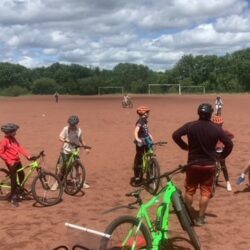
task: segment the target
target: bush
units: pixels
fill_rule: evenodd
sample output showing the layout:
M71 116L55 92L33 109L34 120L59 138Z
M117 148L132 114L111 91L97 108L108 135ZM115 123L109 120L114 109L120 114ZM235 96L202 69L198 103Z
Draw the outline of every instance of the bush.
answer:
M15 96L25 95L29 94L28 88L27 90L26 88L14 85L14 86L9 87L2 90L1 90L0 94L3 96L12 96L17 97Z

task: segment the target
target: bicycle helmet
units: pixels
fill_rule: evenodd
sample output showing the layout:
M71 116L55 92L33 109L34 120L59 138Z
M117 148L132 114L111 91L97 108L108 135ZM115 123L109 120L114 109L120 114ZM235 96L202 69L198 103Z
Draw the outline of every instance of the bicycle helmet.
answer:
M224 121L222 116L216 115L214 115L212 119L213 123L220 125L222 125Z
M200 118L206 120L210 120L213 112L213 108L211 104L207 103L203 103L199 105L198 110L198 114Z
M144 115L144 114L149 112L151 110L146 106L141 106L139 107L138 107L136 111L138 115Z
M5 133L11 133L15 131L19 128L19 126L13 123L8 123L6 124L1 126L1 131Z
M79 123L79 119L78 116L74 115L70 116L68 119L68 123L73 126L78 124Z

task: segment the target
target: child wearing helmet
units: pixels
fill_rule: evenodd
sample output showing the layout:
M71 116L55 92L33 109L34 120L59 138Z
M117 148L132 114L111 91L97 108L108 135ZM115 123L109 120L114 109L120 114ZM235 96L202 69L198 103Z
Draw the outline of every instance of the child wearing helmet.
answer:
M215 111L217 116L221 115L222 107L223 109L224 104L220 96L217 96L215 102Z
M134 135L136 147L136 152L134 160L134 168L133 166L134 173L134 177L131 178L131 184L139 185L140 181L141 181L140 177L140 173L142 165L142 157L145 151L150 143L153 143L153 139L151 134L149 132L148 122L148 118L150 110L147 106L139 106L136 111L139 116L139 119L137 120L134 132Z
M62 174L65 167L65 165L68 160L70 156L70 154L75 147L74 145L84 146L86 144L83 139L82 132L81 128L77 126L79 122L79 117L75 115L72 115L67 119L68 125L64 127L59 135L59 139L62 143L63 142L57 166L60 170L61 174ZM91 151L87 148L84 148L86 153L88 153ZM86 188L90 188L88 187L90 186L85 183L84 184L85 189Z
M16 139L15 137L16 135L16 131L18 130L19 126L13 123L8 123L2 126L1 125L1 130L5 135L1 142L0 143L0 158L3 159L10 173L11 183L11 188L10 197L9 201L11 202L13 206L19 206L18 201L19 198L18 195L17 180L16 182L17 176L17 170L22 168L22 165L19 154L21 154L27 158L29 160L33 159L32 158L28 152L22 147ZM25 176L24 171L19 171L18 173L19 181L21 182L23 181Z
M224 159L220 159L221 168L226 182L227 187L227 191L232 191L232 188L230 183L229 178L228 170L226 164L226 160ZM220 125L218 126L223 126L224 121L222 116L220 115L214 115L212 118L213 123ZM223 151L224 145L222 142L218 141L216 147L216 151L219 155ZM234 137L234 135L230 132L227 130L222 129L224 130L224 131L230 139L233 139Z

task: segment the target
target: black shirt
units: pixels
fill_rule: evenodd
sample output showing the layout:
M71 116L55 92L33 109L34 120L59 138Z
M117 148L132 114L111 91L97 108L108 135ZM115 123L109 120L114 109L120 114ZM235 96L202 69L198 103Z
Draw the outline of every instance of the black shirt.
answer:
M210 121L204 120L198 120L196 121L188 122L174 132L172 136L173 140L183 149L188 151L188 162L194 162L200 165L214 164L216 160L216 154L215 147L219 139L225 146L221 156L224 160L231 152L233 147L233 143L231 139L227 135L220 126L217 125ZM187 135L188 144L181 137Z
M140 127L139 128L138 135L139 138L145 138L149 136L149 131L147 119L143 118L139 118L137 122L136 121L136 126Z

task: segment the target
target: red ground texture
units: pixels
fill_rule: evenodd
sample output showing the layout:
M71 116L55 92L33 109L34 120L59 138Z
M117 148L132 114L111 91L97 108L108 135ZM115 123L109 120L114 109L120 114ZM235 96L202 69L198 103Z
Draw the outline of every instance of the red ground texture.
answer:
M133 143L133 133L137 116L134 108L125 110L121 106L121 96L84 97L80 96L60 96L59 103L55 102L53 96L31 96L33 97L0 98L0 125L11 121L20 125L17 135L19 142L32 154L36 154L41 150L45 150L46 156L46 168L50 171L54 171L61 144L58 139L60 131L67 123L68 115L77 114L80 118L80 123L86 143L93 147L89 155L81 151L81 157L87 171L87 181L92 187L75 196L70 196L64 193L62 202L52 207L42 207L35 204L33 200L23 201L18 208L14 208L6 201L0 201L0 249L6 250L23 249L53 249L60 245L66 245L70 249L76 244L87 246L93 249L97 249L100 238L89 233L65 227L66 222L75 224L99 231L103 231L110 222L118 216L129 214L136 214L135 210L122 209L106 214L102 213L113 207L127 204L133 200L124 194L134 189L128 183L133 173L132 169L135 147ZM236 186L236 180L250 159L249 152L250 136L248 111L250 100L249 94L229 95L221 95L224 104L223 115L225 120L224 127L235 135L233 151L227 161L233 192L227 192L223 175L220 179L220 185L216 190L215 196L211 201L207 210L207 224L196 229L202 245L202 250L245 250L250 249L249 189L244 185ZM186 122L197 119L197 107L202 102L214 103L216 95L169 95L165 96L131 96L135 107L142 105L148 105L151 109L149 121L150 131L156 141L163 140L169 142L166 146L156 149L157 157L161 167L161 172L168 171L186 162L187 153L179 148L171 138L173 131ZM168 249L187 250L192 248L188 240L187 234L183 232L174 214L172 214L170 224L170 244ZM178 186L184 191L184 173L174 178ZM195 195L194 208L198 209L199 192ZM150 196L144 192L143 196L146 201ZM23 164L28 163L26 159L22 158ZM4 163L1 159L0 166L5 167Z

